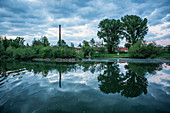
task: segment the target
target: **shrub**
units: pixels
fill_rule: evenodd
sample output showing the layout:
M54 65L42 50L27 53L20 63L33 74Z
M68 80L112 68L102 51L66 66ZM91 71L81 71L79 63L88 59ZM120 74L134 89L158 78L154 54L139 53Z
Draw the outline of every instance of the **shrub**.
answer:
M4 47L0 42L0 58L2 58L5 53L5 48Z
M16 48L18 49L14 49L13 56L15 59L21 59L22 53L20 52L22 52L21 48Z
M140 41L136 41L138 42L136 43L131 47L130 48L128 52L128 53L130 57L141 58L149 58L147 57L155 58L156 56L161 54L163 50L159 47L157 47L156 43L151 43L147 45L143 40L138 40Z
M11 46L9 46L6 50L6 55L10 58L14 57L13 56L13 52L15 48L14 48Z
M52 48L49 46L47 47L43 47L40 51L41 57L44 58L52 58L52 54L53 56L52 52Z
M95 52L95 49L93 47L87 46L83 46L82 50L84 53L84 57L93 57Z
M99 53L106 53L106 48L104 47L100 47L98 50Z
M80 50L76 52L76 58L81 59L84 57L84 52L81 50Z
M34 56L34 52L31 47L27 48L29 47L25 48L20 48L14 49L13 56L15 59L32 59Z

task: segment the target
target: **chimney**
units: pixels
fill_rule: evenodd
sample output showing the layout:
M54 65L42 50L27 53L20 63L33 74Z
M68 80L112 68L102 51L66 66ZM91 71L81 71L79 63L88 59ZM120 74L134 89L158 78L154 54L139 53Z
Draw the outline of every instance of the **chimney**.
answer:
M61 42L61 25L59 25L59 39Z

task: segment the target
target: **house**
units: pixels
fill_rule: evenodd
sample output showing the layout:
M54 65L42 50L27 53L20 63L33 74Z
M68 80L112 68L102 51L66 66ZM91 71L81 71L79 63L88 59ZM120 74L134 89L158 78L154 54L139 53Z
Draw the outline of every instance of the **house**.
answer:
M123 52L128 52L128 48L122 48L124 47L120 48L120 51Z
M80 46L79 44L76 49L77 50L81 50L82 48L81 44Z

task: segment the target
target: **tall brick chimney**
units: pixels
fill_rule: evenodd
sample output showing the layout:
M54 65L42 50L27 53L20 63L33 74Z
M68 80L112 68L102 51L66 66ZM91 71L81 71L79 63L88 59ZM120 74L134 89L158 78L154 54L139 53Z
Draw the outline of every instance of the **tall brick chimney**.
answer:
M59 39L61 42L61 25L59 25Z

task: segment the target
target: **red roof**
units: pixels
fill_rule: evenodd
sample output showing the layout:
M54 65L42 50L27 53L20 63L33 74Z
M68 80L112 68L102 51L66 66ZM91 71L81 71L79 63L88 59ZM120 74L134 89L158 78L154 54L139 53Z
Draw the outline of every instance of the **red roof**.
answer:
M81 50L82 48L77 47L76 50Z
M120 52L121 51L127 51L129 49L127 48L121 48Z

